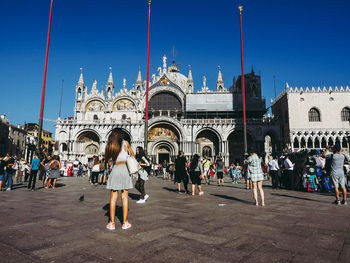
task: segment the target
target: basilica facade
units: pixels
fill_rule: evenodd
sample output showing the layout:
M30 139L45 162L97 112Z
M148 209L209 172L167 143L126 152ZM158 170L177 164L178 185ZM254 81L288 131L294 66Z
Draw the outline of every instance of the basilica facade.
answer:
M164 54L162 66L158 68L157 73L152 75L149 85L149 117L147 153L155 163L161 163L164 159L171 163L181 149L188 158L196 153L203 157L213 158L219 155L223 157L226 165L240 160L243 153L243 136L241 75L235 79L229 88L225 86L220 66L215 89L208 87L204 75L201 85L193 80L191 68L190 67L187 76L181 73L174 60L170 66L167 65L167 58ZM126 140L130 141L132 148L144 145L146 81L142 81L142 76L140 70L135 84L128 88L124 77L122 87L116 90L111 70L104 90L98 90L95 79L89 92L84 82L83 73L80 74L79 80L75 88L76 92L74 116L64 120L58 119L56 123L56 144L62 160L73 160L77 158L85 163L94 155L103 156L105 147L109 137L113 130L123 133ZM262 96L261 85L261 78L252 71L250 74L245 74L247 115L248 150L254 150L260 153L270 154L279 150L280 140L278 124L271 118L265 116L266 111L265 100Z

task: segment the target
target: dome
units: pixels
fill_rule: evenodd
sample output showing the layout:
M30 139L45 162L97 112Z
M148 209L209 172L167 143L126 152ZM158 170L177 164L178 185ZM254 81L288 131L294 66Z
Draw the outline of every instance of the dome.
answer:
M168 75L171 81L178 85L179 86L185 91L187 79L187 77L179 72L169 72Z

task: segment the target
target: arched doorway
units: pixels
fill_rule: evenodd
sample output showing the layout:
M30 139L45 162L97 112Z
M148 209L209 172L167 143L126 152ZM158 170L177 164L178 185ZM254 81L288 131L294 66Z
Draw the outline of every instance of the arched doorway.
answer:
M229 150L229 163L233 163L232 162L236 163L241 161L243 157L244 151L244 140L243 131L239 130L235 131L234 131L228 136ZM248 152L252 150L254 145L253 144L253 138L249 135L251 134L247 133L247 144Z
M100 139L98 135L93 131L86 131L81 133L78 137L76 141L76 149L73 151L80 153L80 154L91 155L98 155L100 152Z
M202 157L207 157L212 159L220 153L220 147L221 139L218 134L213 131L209 129L205 129L198 133L198 134L195 141L196 145L196 152L202 155ZM209 154L205 156L203 154Z
M172 162L177 154L180 148L179 144L181 136L179 132L176 127L175 127L169 123L158 123L152 126L151 126L148 132L148 152L152 160L157 163L161 163L165 160L168 162Z

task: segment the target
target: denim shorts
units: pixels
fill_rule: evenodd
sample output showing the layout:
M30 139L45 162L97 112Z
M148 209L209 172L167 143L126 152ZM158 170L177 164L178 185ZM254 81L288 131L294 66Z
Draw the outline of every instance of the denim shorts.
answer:
M4 182L5 178L5 174L0 174L0 181Z

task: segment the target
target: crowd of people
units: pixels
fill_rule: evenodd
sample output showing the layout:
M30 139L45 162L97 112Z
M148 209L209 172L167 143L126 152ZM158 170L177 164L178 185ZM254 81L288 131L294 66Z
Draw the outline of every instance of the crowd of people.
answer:
M224 186L224 177L231 177L230 183L235 184L242 181L246 189L251 191L256 206L265 206L265 198L262 181L271 179L272 189L280 188L294 190L334 192L336 197L335 204L347 204L346 196L350 178L349 169L349 160L342 152L340 146L328 147L322 152L318 150L293 152L274 156L266 164L262 157L253 151L248 155L243 156L242 160L225 167L223 159L219 156L212 160L204 156L202 160L199 155L195 153L189 160L185 157L184 152L180 151L173 164L164 161L160 164L155 164L150 161L142 147L136 147L136 155L127 141L123 139L122 135L115 131L110 135L105 152L105 158L101 159L95 155L90 162L84 165L77 159L70 164L61 161L57 155L51 156L44 152L41 156L35 155L30 164L9 154L0 159L0 190L11 190L13 186L13 176L17 183L23 183L28 181L27 189L35 191L37 178L42 182L43 187L55 189L57 180L60 176L63 167L70 169L72 176L88 176L90 184L96 186L105 184L110 193L110 220L106 227L111 230L115 229L115 213L116 205L119 195L121 196L123 211L123 220L122 229L127 229L131 227L128 217L129 202L128 191L134 187L140 192L140 199L135 203L144 204L150 196L146 192L145 183L150 176L159 176L166 180L173 180L178 194L184 193L194 196L198 194L200 196L204 195L202 181L208 185L216 181L217 188ZM339 190L344 194L341 201ZM135 185L131 179L135 177ZM187 187L191 181L191 188ZM183 184L183 191L180 189Z
M16 155L12 156L8 153L5 157L0 157L0 191L7 190L5 191L10 191L14 189L14 177L17 185L22 185L26 183L28 190L35 191L37 179L38 179L42 182L42 186L47 189L50 188L55 189L57 180L60 176L61 163L58 155L51 156L45 151L40 157L36 153L30 163L21 158L17 158Z

